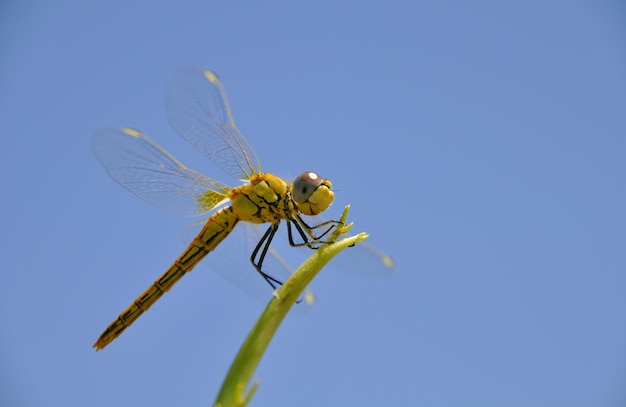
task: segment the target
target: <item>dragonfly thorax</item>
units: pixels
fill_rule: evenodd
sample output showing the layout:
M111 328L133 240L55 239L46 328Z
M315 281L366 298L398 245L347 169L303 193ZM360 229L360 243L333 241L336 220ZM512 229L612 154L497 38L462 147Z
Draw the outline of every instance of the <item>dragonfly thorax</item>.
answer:
M287 183L280 178L271 174L255 174L250 179L250 183L230 190L228 194L232 204L233 211L240 220L255 223L276 222L282 219L291 219L293 215L293 205L290 205Z

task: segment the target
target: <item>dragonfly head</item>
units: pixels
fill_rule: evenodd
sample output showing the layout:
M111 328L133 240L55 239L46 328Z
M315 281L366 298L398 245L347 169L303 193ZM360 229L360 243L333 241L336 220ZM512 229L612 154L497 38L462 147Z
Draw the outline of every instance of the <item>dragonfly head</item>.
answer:
M298 209L304 214L314 216L326 210L332 203L334 199L334 192L331 190L332 186L331 182L310 171L306 171L296 178L292 185L292 197Z

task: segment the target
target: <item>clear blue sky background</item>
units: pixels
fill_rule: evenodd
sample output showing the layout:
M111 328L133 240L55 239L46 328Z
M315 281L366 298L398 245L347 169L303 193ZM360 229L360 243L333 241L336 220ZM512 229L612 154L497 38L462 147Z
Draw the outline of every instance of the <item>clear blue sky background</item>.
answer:
M101 127L126 125L142 129L191 167L229 182L233 182L176 135L167 122L163 97L169 78L180 65L196 64L216 70L225 83L237 122L261 158L265 170L291 177L311 168L334 181L337 198L332 217L350 202L356 231L368 231L372 243L388 251L398 261L394 276L380 281L326 269L314 283L318 303L307 315L287 318L256 373L262 384L251 405L302 406L624 406L626 399L626 4L620 1L282 2L70 2L4 1L0 7L0 166L3 176L0 306L0 406L206 406L212 403L227 368L263 306L204 266L191 273L109 348L97 353L90 347L105 326L175 259L183 248L179 229L188 222L140 201L111 181L89 150L91 134Z

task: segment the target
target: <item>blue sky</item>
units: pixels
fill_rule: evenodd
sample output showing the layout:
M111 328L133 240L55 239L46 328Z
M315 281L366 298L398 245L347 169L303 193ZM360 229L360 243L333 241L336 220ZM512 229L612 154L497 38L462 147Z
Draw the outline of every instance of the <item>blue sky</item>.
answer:
M392 278L372 279L328 268L313 282L318 304L304 316L288 316L255 374L262 384L251 405L574 406L620 406L626 404L626 114L626 6L620 1L466 2L266 2L253 4L202 1L149 4L136 1L78 2L6 2L0 6L0 127L4 181L2 258L4 262L0 291L0 404L14 406L211 405L232 358L263 306L206 267L198 267L108 348L96 354L90 346L110 321L153 281L183 250L179 229L189 222L144 203L115 184L92 156L89 139L98 128L127 125L144 131L190 167L230 183L234 182L174 134L165 117L164 93L170 77L180 65L199 65L215 70L225 83L237 123L257 152L266 171L289 177L311 169L332 180L337 194L331 217L349 202L356 231L368 231L371 243L389 252L398 262Z

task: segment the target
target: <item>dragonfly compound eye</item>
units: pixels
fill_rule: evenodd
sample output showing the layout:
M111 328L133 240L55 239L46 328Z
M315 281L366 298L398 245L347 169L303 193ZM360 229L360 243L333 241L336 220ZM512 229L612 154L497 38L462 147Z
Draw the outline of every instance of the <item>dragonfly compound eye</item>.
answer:
M323 179L314 172L306 171L296 178L293 184L292 191L292 196L299 210L306 215L316 215L326 210L331 205L335 194L331 191L332 185L328 180Z

